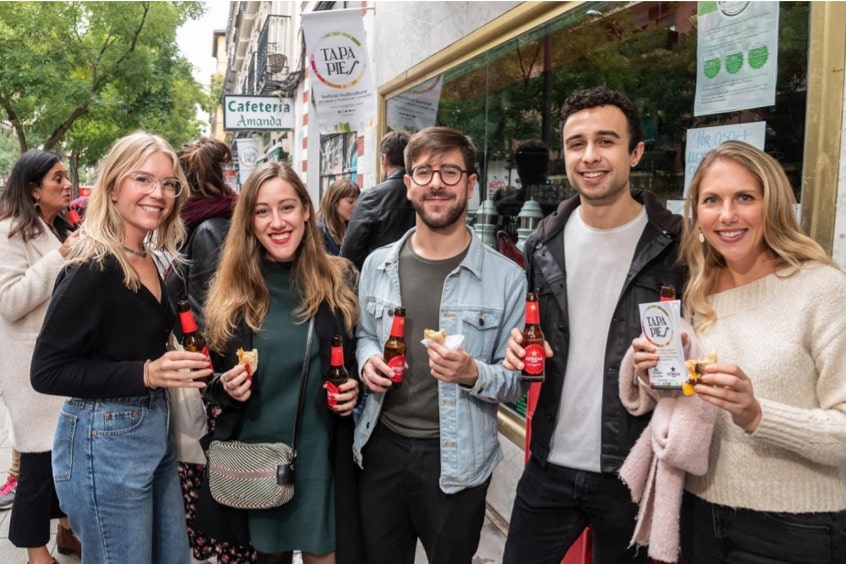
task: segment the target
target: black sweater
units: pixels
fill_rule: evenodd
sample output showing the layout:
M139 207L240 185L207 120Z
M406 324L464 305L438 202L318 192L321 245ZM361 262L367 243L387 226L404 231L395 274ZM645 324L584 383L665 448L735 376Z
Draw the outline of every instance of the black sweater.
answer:
M136 293L123 284L123 273L116 259L110 256L101 265L93 262L71 265L60 273L42 328L36 342L31 369L31 382L36 391L47 394L87 398L101 398L139 396L147 393L143 380L143 364L148 359L155 360L165 353L167 339L176 319L176 313L161 282L162 294L161 303L142 285Z

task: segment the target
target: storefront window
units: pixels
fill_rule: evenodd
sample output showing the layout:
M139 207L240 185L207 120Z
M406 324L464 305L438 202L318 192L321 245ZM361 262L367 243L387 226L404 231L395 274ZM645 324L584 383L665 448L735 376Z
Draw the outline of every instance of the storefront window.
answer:
M646 139L646 154L632 174L632 187L652 190L663 202L683 199L687 130L691 128L765 121L765 150L782 162L800 199L807 94L809 3L787 2L779 3L778 64L775 105L702 116L693 116L697 66L697 2L645 2L635 3L599 2L582 4L522 35L492 47L480 55L444 71L436 124L454 127L472 136L479 150L481 198L497 199L528 184L518 173L518 156L527 141L548 147L549 161L545 179L530 179L528 194L542 203L546 212L571 193L563 168L560 131L560 112L563 101L575 90L603 84L626 93L641 109ZM392 99L386 100L390 111Z

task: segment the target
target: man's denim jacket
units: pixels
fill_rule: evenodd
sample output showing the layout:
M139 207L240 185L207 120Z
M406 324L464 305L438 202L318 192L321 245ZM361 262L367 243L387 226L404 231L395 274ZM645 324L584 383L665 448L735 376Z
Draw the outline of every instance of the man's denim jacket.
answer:
M525 274L514 262L485 245L471 230L471 241L467 254L459 266L446 277L441 295L440 326L450 334L464 334L462 346L477 361L478 379L472 388L439 381L440 454L441 460L440 489L448 494L485 483L502 456L497 435L497 410L499 402L518 400L525 391L517 372L508 371L502 366L511 329L523 327L525 298L527 284ZM400 250L412 233L413 229L395 243L375 250L368 258L362 268L359 291L361 314L358 330L357 359L362 368L370 357L383 352L383 346L389 335L392 319L388 312L401 305L398 263ZM385 394L370 392L363 413L356 426L354 445L354 460L363 468L362 450L378 422ZM422 335L406 335L406 346L421 346Z

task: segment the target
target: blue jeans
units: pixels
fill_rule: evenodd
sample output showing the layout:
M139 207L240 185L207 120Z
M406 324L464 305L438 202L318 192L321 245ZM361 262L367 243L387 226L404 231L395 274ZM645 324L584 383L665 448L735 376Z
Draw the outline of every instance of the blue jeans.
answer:
M627 548L634 529L637 507L631 500L629 490L615 474L591 472L571 469L549 464L542 466L531 456L518 483L503 558L503 564L558 564L586 527L590 524L593 540L593 563L600 564L644 563L648 560L646 549Z
M97 400L73 398L65 402L57 424L52 455L53 473L61 508L67 514L74 532L79 535L83 546L85 564L129 563L184 564L189 561L187 529L176 465L174 439L169 430L170 407L169 394L164 390L155 390L144 396Z
M734 564L844 564L846 560L846 511L827 513L800 513L796 514L739 509L710 503L686 491L683 499L681 521L683 559L685 564L729 563Z

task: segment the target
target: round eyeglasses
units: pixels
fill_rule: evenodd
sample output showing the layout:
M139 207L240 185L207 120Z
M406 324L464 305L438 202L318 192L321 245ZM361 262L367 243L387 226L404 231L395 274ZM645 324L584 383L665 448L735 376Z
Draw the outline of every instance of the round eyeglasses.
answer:
M174 178L157 179L151 175L144 173L133 173L129 176L138 190L148 195L153 193L157 187L161 187L162 192L165 196L174 198L179 196L183 189L183 185L178 179Z
M436 173L439 175L441 180L444 185L451 186L458 184L465 173L470 173L470 171L462 169L456 165L447 164L438 169L434 169L427 165L420 165L411 169L411 177L414 182L421 186L425 186L431 183Z

